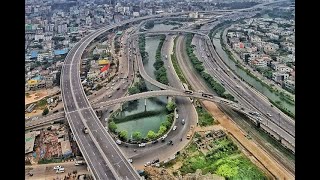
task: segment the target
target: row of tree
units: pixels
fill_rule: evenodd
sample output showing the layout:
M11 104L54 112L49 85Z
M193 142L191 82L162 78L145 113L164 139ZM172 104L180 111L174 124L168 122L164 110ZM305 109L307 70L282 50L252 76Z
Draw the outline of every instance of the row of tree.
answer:
M148 91L147 90L147 89L144 79L141 78L138 82L135 82L133 86L128 89L128 91L130 95L135 94L142 92Z
M166 68L164 67L164 63L161 56L161 50L165 39L165 35L161 35L160 38L160 42L156 51L155 62L153 65L155 69L154 73L156 77L156 80L160 82L161 83L168 85L168 80L166 72Z
M225 94L225 88L211 77L209 74L204 71L204 68L202 62L198 60L198 59L194 53L193 52L194 45L191 45L192 37L193 39L193 34L188 34L187 36L186 45L187 49L186 50L189 57L194 67L200 74L205 80L219 96L223 97L230 100L234 100L234 98L233 96L229 94Z
M138 41L140 52L142 58L142 62L144 63L148 61L148 54L145 50L145 43L146 45L145 39L145 35L143 34L141 35L139 35L139 41Z

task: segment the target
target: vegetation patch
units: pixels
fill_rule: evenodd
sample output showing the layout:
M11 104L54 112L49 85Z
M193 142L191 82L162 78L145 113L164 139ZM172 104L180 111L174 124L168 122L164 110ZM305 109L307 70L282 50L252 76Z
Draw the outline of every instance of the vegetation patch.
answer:
M139 81L134 83L133 86L128 89L129 96L130 95L135 94L143 92L146 92L147 90L147 89L144 79L140 78L142 79L139 79Z
M224 87L223 86L213 79L214 78L204 71L204 68L201 61L200 62L194 53L193 54L193 49L194 47L191 43L193 36L193 34L189 34L185 37L187 37L186 44L186 50L189 58L197 71L205 80L208 85L221 97L234 101L234 97L232 95L225 93L226 91Z
M196 107L196 110L198 114L199 125L202 126L208 126L213 125L215 121L214 120L213 118L204 108L200 107Z
M153 65L155 69L154 73L157 81L159 81L161 83L168 85L168 80L167 76L166 69L164 66L164 62L162 61L161 54L161 50L165 39L165 35L160 35L160 42L156 51L155 62Z
M144 34L140 35L139 36L138 42L140 53L142 58L142 62L144 63L148 61L148 53L145 51L146 39Z
M270 102L284 113L289 116L293 118L294 119L295 119L295 115L289 110L287 108L283 107L282 103L279 101L275 101L275 102L268 98L268 99Z
M175 53L171 54L171 60L176 73L177 73L178 77L182 83L188 84L188 83L178 63L176 56L175 51L173 52ZM176 43L176 38L174 41L174 47L173 47L175 50Z
M232 141L227 138L223 139L220 139L213 142L212 145L213 148L205 155L196 149L196 145L193 143L186 149L186 153L181 153L182 159L183 166L179 169L182 175L189 173L195 173L196 169L201 169L203 174L211 173L220 175L228 179L252 179L256 180L263 179L267 179L265 175L262 171L251 162L248 158L244 156L238 148ZM197 151L199 153L193 153Z

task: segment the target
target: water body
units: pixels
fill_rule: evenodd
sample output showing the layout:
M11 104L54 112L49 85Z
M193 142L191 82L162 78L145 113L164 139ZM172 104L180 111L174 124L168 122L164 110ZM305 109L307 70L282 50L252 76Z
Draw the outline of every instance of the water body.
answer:
M150 98L146 100L147 106L145 110L145 100L143 99L138 100L132 104L128 105L118 117L129 117L130 120L128 120L121 122L116 122L118 130L127 130L130 137L133 132L137 131L141 132L142 136L145 137L150 130L157 132L162 122L164 122L166 117L166 111L167 97L156 97L154 98ZM149 60L144 65L147 74L153 78L155 78L154 73L154 69L153 64L155 61L155 53L160 41L160 37L146 37L146 51L149 55ZM149 90L159 90L159 88L154 86L146 81L146 85ZM155 24L154 28L158 28ZM132 116L132 120L130 119Z
M159 24L155 24L153 28L150 30L155 31L163 31L170 30L175 27L178 27L178 25L171 25Z
M216 50L222 59L228 66L229 67L236 72L236 74L242 78L248 83L258 90L260 92L273 101L280 101L283 107L286 108L294 114L295 114L295 106L291 104L290 104L279 98L281 97L277 95L264 86L258 81L248 75L247 75L245 71L237 67L233 61L229 58L226 52L222 49L220 41L220 36L222 32L221 30L217 32L212 40L214 45L216 48Z

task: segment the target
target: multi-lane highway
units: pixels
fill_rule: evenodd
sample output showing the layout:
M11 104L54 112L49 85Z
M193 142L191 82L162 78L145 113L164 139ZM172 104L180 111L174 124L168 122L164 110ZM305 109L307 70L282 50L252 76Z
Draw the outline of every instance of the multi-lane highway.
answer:
M250 88L247 87L246 84L238 81L234 81L234 77L238 78L234 74L230 75L231 74L228 70L223 71L221 67L217 68L221 70L217 70L213 65L212 67L211 63L216 61L211 59L209 63L206 60L207 55L206 57L208 51L204 51L207 53L203 53L204 59L203 58L204 64L204 66L208 73L214 77L215 77L215 79L219 78L219 80L224 77L223 81L219 81L226 84L225 87L232 95L234 95L241 105L242 107L250 109L253 111L261 112L261 107L256 107L251 105L250 102L253 97L251 96L241 96L238 92L246 91L250 91ZM293 148L288 147L293 150L294 150L295 144L295 138L288 132L289 131L284 129L279 126L278 122L273 122L276 120L270 120L270 117L264 118L266 117L260 117L261 123L268 127L275 132L281 137L287 141ZM182 42L182 38L178 39L177 44L182 44L178 46L185 46ZM244 97L245 98L250 98L248 103L248 100L245 101ZM230 80L234 84L229 85ZM226 75L227 71L230 74ZM268 113L270 112L266 112L264 113ZM268 106L270 107L269 103ZM260 96L257 97L260 98Z
M149 33L153 34L178 32L191 33L195 34L200 35L205 38L202 42L206 42L198 50L203 58L199 58L204 60L205 67L208 71L210 75L217 76L221 76L220 81L221 82L226 85L227 90L242 104L246 107L252 109L252 111L260 112L263 115L260 117L256 117L266 126L273 130L282 138L288 141L294 147L295 128L295 124L293 120L278 109L274 107L272 107L270 102L262 95L258 92L254 90L245 83L243 82L232 72L229 69L223 62L213 49L213 45L209 38L206 34L200 32L189 30L169 30L167 31L151 31L136 33L139 34L145 34ZM209 52L211 55L210 57L206 57ZM160 85L157 81L154 85ZM272 128L277 125L276 129Z
M117 23L108 27L100 29L90 34L81 40L71 49L66 58L62 68L61 79L61 89L66 117L80 149L92 172L94 177L100 179L140 179L138 174L124 156L121 151L112 138L105 130L102 124L99 120L91 106L84 92L80 79L80 61L83 52L92 40L104 32L119 26L136 21L169 15L174 15L185 14L185 12L183 13L163 14L132 19L125 21L121 23ZM82 128L88 128L89 134L82 133Z
M165 16L185 14L189 12L183 12L181 13L163 14L132 19L106 27L100 29L88 35L79 42L71 49L66 58L62 69L61 78L61 85L62 97L64 105L65 115L70 125L72 131L82 153L93 175L97 179L140 179L139 176L123 154L110 135L105 130L103 126L95 114L84 92L79 76L81 55L90 42L96 37L104 32L116 27L129 23L146 19ZM140 73L146 80L158 85L158 87L164 89L175 90L175 88L157 83L144 72L143 64L138 60L138 64ZM206 99L200 94L187 94L183 92L175 91L177 92L170 92L170 95L178 94L180 96L192 96ZM118 101L113 100L106 102L109 105L113 103L119 103L119 98ZM84 127L88 127L89 133L87 134L82 131ZM207 99L213 101L216 100L215 97ZM138 52L137 59L140 59Z

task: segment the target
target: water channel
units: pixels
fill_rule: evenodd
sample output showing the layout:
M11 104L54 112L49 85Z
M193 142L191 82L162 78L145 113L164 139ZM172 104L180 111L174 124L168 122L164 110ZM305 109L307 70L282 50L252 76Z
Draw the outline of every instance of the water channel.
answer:
M153 131L157 133L162 122L164 122L167 114L166 110L167 98L162 96L160 97L150 98L146 100L147 105L145 110L145 101L144 99L137 100L137 101L127 105L120 114L117 118L121 119L115 122L117 125L119 131L124 130L128 131L128 136L131 137L131 134L136 131L139 131L144 138L151 129ZM146 71L149 76L155 79L154 70L153 63L154 65L156 50L160 41L160 36L154 37L146 37L146 51L149 56L148 61L144 65ZM169 30L176 26L173 25L155 24L151 30L155 31L156 30ZM148 90L161 90L148 82L146 82L146 87L147 85Z
M258 81L250 76L243 70L236 66L234 62L229 58L227 54L222 48L220 41L220 36L222 32L223 31L219 30L212 39L213 43L216 48L216 50L224 62L239 76L244 79L247 83L251 85L261 93L265 95L268 98L275 102L278 101L280 101L282 106L290 111L294 114L295 114L295 105L290 104L288 103L284 100L280 99L280 96L272 92Z

